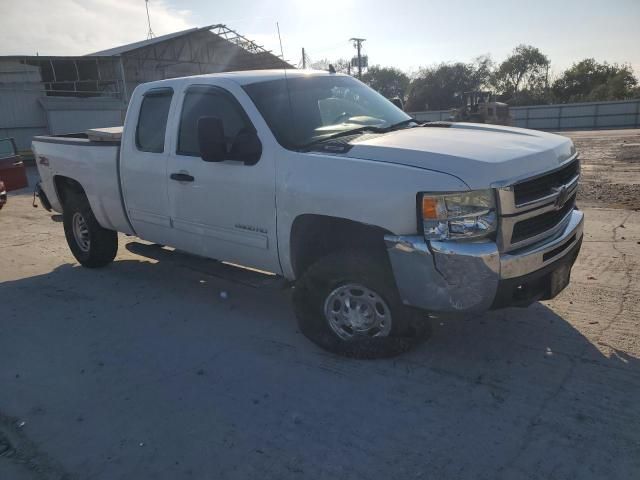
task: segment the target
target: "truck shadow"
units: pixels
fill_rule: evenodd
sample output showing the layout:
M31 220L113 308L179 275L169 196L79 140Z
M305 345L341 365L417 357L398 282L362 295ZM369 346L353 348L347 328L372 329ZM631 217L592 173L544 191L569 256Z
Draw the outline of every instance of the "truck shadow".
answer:
M257 469L293 463L300 470L352 468L341 478L414 478L417 472L430 472L429 478L510 478L524 471L541 476L599 478L606 468L611 477L631 478L637 466L640 383L640 359L596 342L612 317L585 334L574 327L579 318L565 319L543 304L460 319L433 319L434 336L414 351L391 360L362 361L340 358L320 350L297 331L287 288L277 279L188 256L169 255L159 247L129 244L128 251L153 259L122 258L103 270L89 270L65 264L47 274L1 283L4 314L0 320L0 372L10 396L0 395L3 409L26 418L36 403L71 404L88 417L96 405L111 406L101 414L103 425L118 431L92 443L92 448L108 451L120 439L144 430L146 443L161 442L170 428L172 440L170 461L188 465L201 475L223 472L235 462ZM226 442L235 447L206 453L201 446ZM612 467L609 460L622 445L629 452ZM269 458L240 455L257 449L270 452ZM79 425L72 425L66 436L82 438ZM182 426L196 418L199 428ZM47 398L42 398L41 385L48 385Z
M103 300L82 291L99 289L112 307L115 303L123 307L132 301L144 311L144 299L151 299L174 305L171 311L185 311L185 302L196 302L201 309L222 304L234 310L247 308L253 315L237 319L232 328L240 326L240 330L249 333L259 323L261 330L267 325L290 329L290 334L275 340L296 349L299 355L316 355L326 360L333 357L337 362L351 362L340 357L324 353L299 335L289 303L290 295L287 281L271 274L169 250L157 245L129 241L125 249L152 261L118 260L106 268L93 271L65 263L47 274L3 283L0 287L8 299L12 291L29 292L40 310L55 314L56 301L86 299L93 309ZM357 365L413 364L428 364L440 370L457 371L461 376L476 379L477 363L487 367L497 362L507 365L525 365L528 358L536 363L562 358L573 361L594 362L611 365L621 369L637 369L639 359L615 350L603 343L597 344L598 332L616 319L604 318L589 332L595 343L584 335L569 322L541 302L526 308L513 308L463 317L431 318L433 336L414 350L395 359L370 362L354 361ZM267 307L278 307L272 312Z

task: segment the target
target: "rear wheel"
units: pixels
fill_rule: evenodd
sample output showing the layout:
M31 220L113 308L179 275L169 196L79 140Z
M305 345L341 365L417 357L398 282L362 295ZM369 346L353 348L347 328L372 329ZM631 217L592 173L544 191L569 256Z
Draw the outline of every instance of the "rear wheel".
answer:
M388 260L379 254L347 251L331 254L321 259L309 268L296 283L293 299L300 329L309 339L324 349L343 355L362 358L377 358L394 356L410 349L428 337L430 332L429 321L425 313L404 306L399 297Z
M80 264L89 268L99 268L108 264L116 257L118 246L117 232L105 229L98 224L85 196L79 193L69 193L64 205L63 220L66 239L72 253Z

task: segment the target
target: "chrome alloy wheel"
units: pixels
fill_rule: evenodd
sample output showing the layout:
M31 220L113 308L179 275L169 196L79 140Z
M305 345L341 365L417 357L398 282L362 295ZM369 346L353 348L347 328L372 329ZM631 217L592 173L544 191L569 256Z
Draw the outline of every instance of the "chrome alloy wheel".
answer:
M90 248L90 238L88 226L83 216L79 212L75 212L73 216L72 222L73 226L73 232L76 243L81 251L85 252L89 252Z
M324 314L332 330L342 339L349 340L357 336L376 337L385 337L390 334L392 323L391 312L385 301L375 292L359 284L345 284L332 291L328 296L324 305Z

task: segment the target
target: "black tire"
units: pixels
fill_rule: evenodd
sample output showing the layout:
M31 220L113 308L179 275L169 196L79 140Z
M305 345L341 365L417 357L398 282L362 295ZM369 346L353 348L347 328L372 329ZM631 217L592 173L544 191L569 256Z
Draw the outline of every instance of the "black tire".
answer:
M398 294L389 262L385 256L367 252L344 251L331 254L321 259L309 268L296 282L293 294L293 303L301 332L314 343L324 349L341 355L358 358L382 358L395 356L407 351L428 338L431 332L429 320L424 312L404 306ZM392 323L389 335L382 337L356 336L349 339L343 339L331 328L324 312L325 301L333 290L349 283L357 283L377 293L386 303L391 313Z
M117 254L118 242L117 232L101 227L95 217L86 198L83 194L69 192L63 208L63 222L66 239L70 249L76 259L82 266L90 268L99 268L111 263ZM74 220L78 214L84 221L88 237L88 246L82 247L79 243L74 232Z

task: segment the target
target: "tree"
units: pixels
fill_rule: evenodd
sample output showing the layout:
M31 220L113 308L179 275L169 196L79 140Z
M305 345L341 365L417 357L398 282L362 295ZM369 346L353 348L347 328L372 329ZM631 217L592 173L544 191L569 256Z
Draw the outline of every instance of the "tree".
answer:
M636 93L635 88L639 83L634 76L631 67L626 65L608 64L607 62L599 63L594 58L588 58L572 65L553 84L553 93L556 100L562 102L596 101L603 100L615 100L633 97Z
M392 98L397 97L405 101L406 91L410 81L408 76L398 69L391 67L372 66L368 70L362 77L363 82L387 98Z
M490 55L482 55L477 57L472 61L471 66L473 70L472 78L474 84L476 84L478 89L486 90L491 88L491 79L495 70L495 64Z
M524 90L528 91L525 96L529 98L544 96L544 92L547 87L548 72L550 61L538 48L526 45L520 45L515 48L510 56L501 63L493 75L492 82L502 99L509 100L513 103L518 103L520 92Z
M407 100L405 108L407 111L440 110L461 106L464 92L479 90L485 86L488 80L492 64L490 57L480 57L471 63L442 64L432 67L422 68L411 82L407 92Z

